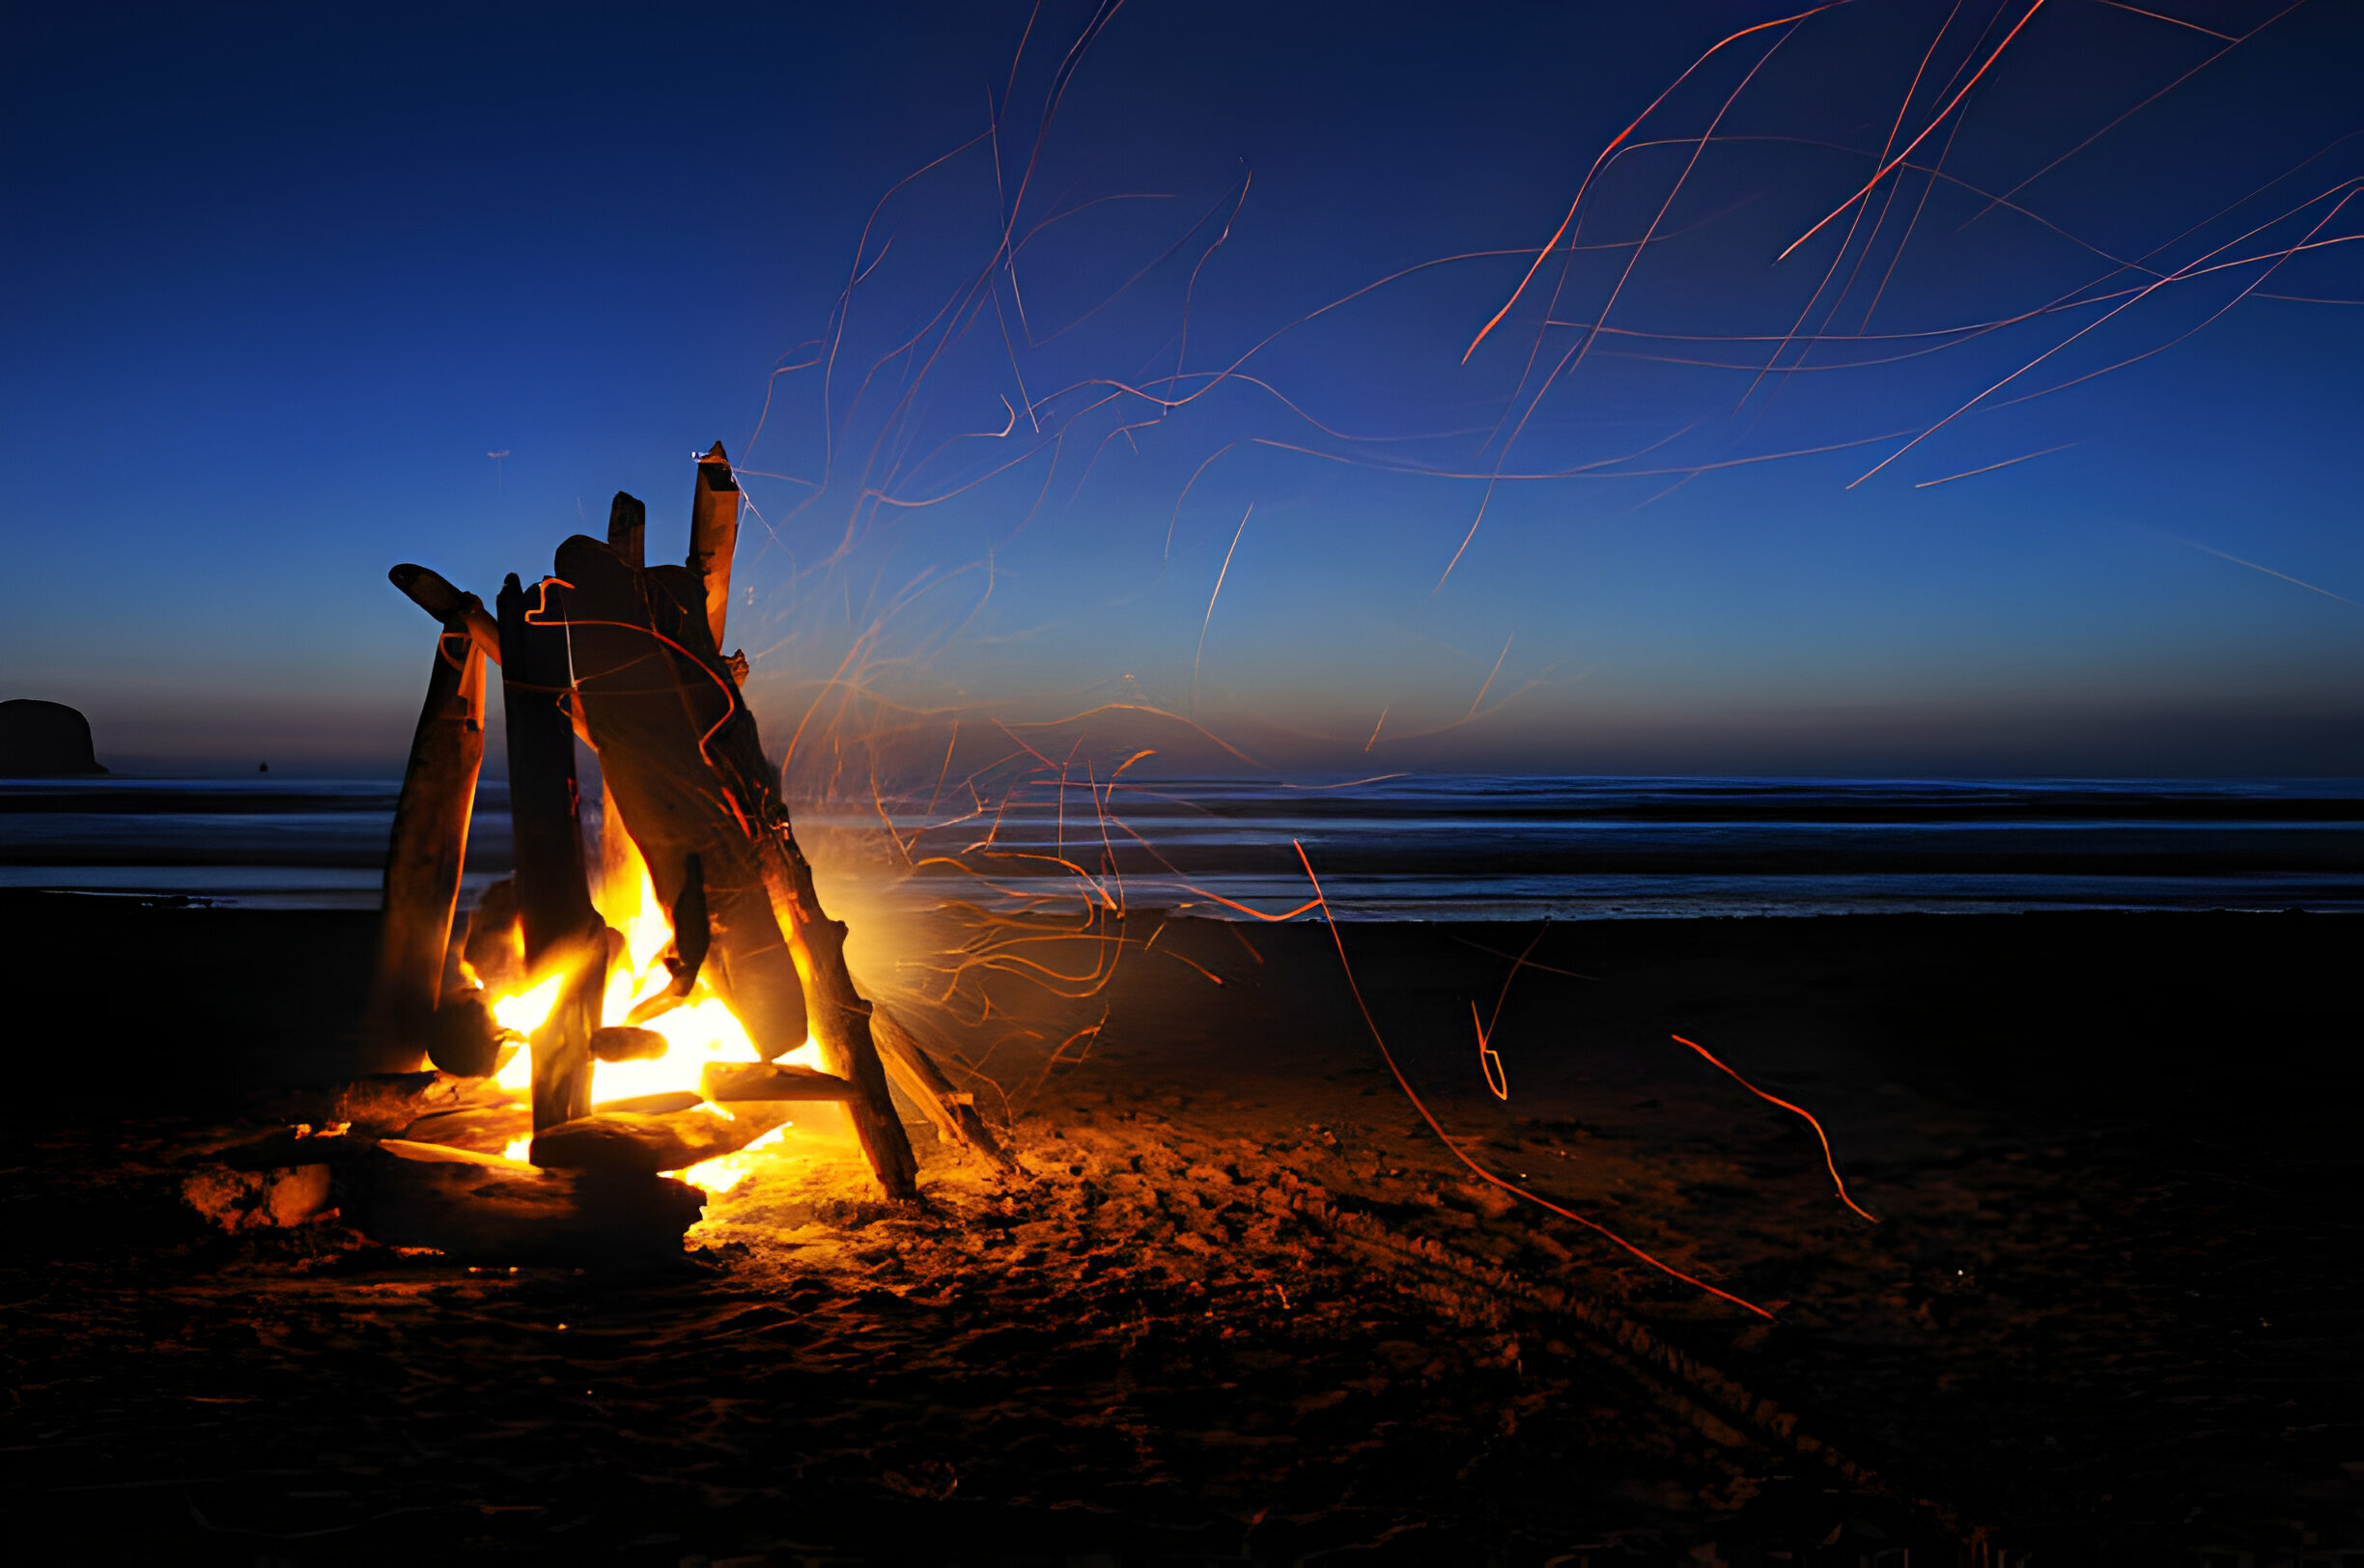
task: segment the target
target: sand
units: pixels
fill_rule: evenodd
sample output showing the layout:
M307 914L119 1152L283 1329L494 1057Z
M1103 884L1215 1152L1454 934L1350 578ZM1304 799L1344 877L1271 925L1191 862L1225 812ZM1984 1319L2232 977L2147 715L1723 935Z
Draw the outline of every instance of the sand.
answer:
M2364 921L2311 915L2042 915L1590 923L1546 932L1493 1029L1506 1099L1487 1087L1469 1005L1488 1014L1534 927L1343 926L1348 958L1405 1078L1473 1161L1775 1315L1769 1321L1664 1275L1588 1229L1489 1188L1454 1159L1405 1095L1359 1019L1326 930L1173 922L1109 993L1034 1018L1046 1040L1104 1021L1054 1065L999 1018L980 1103L1014 1113L1024 1174L1006 1179L922 1136L924 1213L872 1203L849 1144L816 1135L712 1206L679 1267L642 1275L467 1270L374 1246L333 1226L232 1239L208 1232L176 1199L208 1149L260 1127L257 1092L344 1065L332 1018L369 954L366 918L155 909L24 895L5 903L21 1079L8 1106L2 1498L11 1535L77 1561L1949 1561L1981 1544L2045 1562L2174 1562L2193 1551L2364 1548L2354 1049L2363 1006L2345 978ZM1814 1131L1670 1040L1677 1032L1820 1119L1863 1220L1840 1202ZM283 954L302 983L258 988L239 959ZM161 954L147 985L92 986L130 954Z

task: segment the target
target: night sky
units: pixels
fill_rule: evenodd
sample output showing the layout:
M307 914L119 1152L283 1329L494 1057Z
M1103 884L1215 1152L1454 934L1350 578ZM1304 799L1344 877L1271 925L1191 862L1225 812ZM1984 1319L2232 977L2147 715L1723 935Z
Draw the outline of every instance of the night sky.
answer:
M2364 774L2363 304L2364 236L2364 5L2162 0L2152 16L2091 0L1856 3L1717 50L1628 139L1545 258L1595 156L1719 38L1787 13L1763 6L1134 4L1028 7L17 7L6 54L0 389L0 693L77 704L118 770L363 771L400 766L433 638L384 570L418 560L490 598L505 571L538 575L566 533L601 530L617 488L648 499L653 557L683 547L692 452L721 439L746 477L735 630L774 744L858 642L870 695L983 725L1131 701L1177 712L1282 770L1527 769L1595 772Z

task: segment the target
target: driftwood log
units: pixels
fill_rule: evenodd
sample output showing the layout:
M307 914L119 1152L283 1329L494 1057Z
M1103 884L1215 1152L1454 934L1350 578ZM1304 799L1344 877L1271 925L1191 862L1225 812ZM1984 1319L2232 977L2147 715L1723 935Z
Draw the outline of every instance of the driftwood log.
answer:
M706 1098L694 1091L684 1090L649 1094L598 1102L593 1112L631 1112L648 1114L663 1114L694 1108Z
M528 1159L542 1167L651 1174L685 1169L701 1162L733 1153L789 1121L789 1111L781 1106L748 1105L722 1114L702 1106L658 1113L603 1108L581 1119L541 1132L535 1136Z
M467 595L443 622L394 818L384 877L380 950L369 1011L374 1032L389 1050L389 1066L414 1066L423 1050L448 1071L488 1072L493 1044L488 1034L464 1061L436 1050L432 1026L440 994L484 743L485 660L467 630L466 606L476 602Z
M503 878L484 887L470 915L462 953L483 986L493 994L504 994L521 989L526 979L522 937L514 878Z
M400 1130L400 1138L499 1155L515 1142L534 1135L530 1105L514 1101L435 1112L416 1120ZM626 1098L598 1104L592 1113L626 1112L661 1115L694 1108L702 1100L695 1092L682 1091ZM315 1137L308 1147L316 1150L340 1140ZM364 1140L346 1139L356 1144Z
M348 1223L372 1240L390 1246L435 1247L460 1262L513 1265L646 1264L680 1255L683 1235L703 1211L704 1193L682 1182L653 1175L541 1170L527 1163L457 1148L387 1139L360 1159L333 1167L334 1194Z
M607 542L622 559L636 567L645 566L646 505L642 501L620 490L612 498L607 527Z
M456 619L464 623L472 642L486 658L496 664L501 660L499 626L476 595L464 593L428 568L405 562L389 570L389 580L437 622L450 626Z
M498 1154L518 1139L530 1137L533 1130L529 1105L509 1102L436 1112L420 1118L402 1128L399 1134L402 1139Z
M741 494L720 441L697 462L692 499L688 568L698 583L698 601L705 607L709 643L718 651L722 645L729 602Z
M656 1059L666 1054L669 1043L663 1035L654 1030L629 1025L603 1026L589 1038L589 1050L594 1059L605 1062L617 1062Z
M483 1078L452 1075L435 1070L407 1073L372 1075L293 1092L280 1101L276 1113L290 1120L320 1126L349 1125L356 1134L393 1133L431 1112L501 1103L508 1095Z
M948 1139L973 1149L1003 1171L1016 1170L1015 1160L1001 1146L974 1106L972 1094L958 1090L902 1022L886 1009L875 1008L871 1017L872 1035L894 1086L921 1109Z
M621 823L621 815L603 772L601 791L600 876L598 885L604 897L629 898L636 892L644 868L639 852ZM638 567L645 562L646 506L639 499L620 490L612 497L607 528L608 543L622 558Z
M600 1025L609 949L606 929L591 904L587 885L569 695L572 685L563 614L564 585L546 580L529 593L513 573L498 597L517 892L528 971L537 976L563 973L564 983L547 1019L532 1034L532 1104L537 1131L577 1118L589 1111L592 1070L588 1040Z
M461 1076L482 1078L495 1074L504 1061L504 1049L520 1038L495 1021L480 991L463 988L447 993L431 1019L425 1038L429 1058L438 1069Z
M483 746L484 663L500 661L498 626L475 595L463 592L428 568L407 563L390 569L389 580L443 626L430 689L398 806L386 875L380 969L371 1015L385 1039L422 1047L434 1067L463 1076L489 1076L500 1066L505 1041L477 995L446 970L456 911L443 910L441 893L448 883L455 906ZM455 742L450 721L434 723L442 665L461 665L460 695L451 701L473 710ZM521 964L473 963L487 984L523 979ZM446 946L432 982L424 978L437 928ZM461 945L473 950L478 922L471 917ZM507 906L510 926L516 924L513 897Z
M706 1100L720 1104L774 1102L847 1102L854 1092L845 1079L808 1068L774 1064L707 1063L701 1070L701 1092Z

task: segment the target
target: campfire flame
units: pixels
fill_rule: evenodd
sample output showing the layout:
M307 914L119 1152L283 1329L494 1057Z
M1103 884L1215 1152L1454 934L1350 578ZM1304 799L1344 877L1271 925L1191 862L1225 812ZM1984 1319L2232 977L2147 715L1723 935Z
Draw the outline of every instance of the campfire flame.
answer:
M657 1058L593 1063L593 1106L665 1092L698 1092L706 1063L754 1063L762 1060L738 1018L700 979L685 1000L640 1024L663 1037L667 1049ZM593 900L604 920L624 937L624 951L611 966L602 1008L602 1025L623 1024L633 1008L664 992L675 980L663 959L672 939L671 927L636 847L606 876ZM761 1161L761 1151L779 1146L798 1124L789 1122L735 1152L670 1173L716 1195L729 1191ZM555 975L492 1000L491 1012L500 1025L527 1037L546 1021L555 1004L565 977ZM531 1052L520 1049L502 1068L493 1081L516 1095L530 1092ZM844 1113L835 1106L816 1102L804 1110L805 1133L828 1131ZM820 1068L819 1047L810 1040L777 1059L783 1064ZM504 1152L511 1159L525 1160L532 1140L526 1136L510 1142ZM728 1119L728 1109L709 1104L702 1108Z

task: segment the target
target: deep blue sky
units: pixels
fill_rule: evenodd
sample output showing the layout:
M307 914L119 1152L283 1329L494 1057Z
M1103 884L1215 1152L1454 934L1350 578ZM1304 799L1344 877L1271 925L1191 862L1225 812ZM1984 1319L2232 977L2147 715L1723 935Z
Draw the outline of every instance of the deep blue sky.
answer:
M2293 208L2225 258L2264 256L2304 238L2364 168L2364 7L2315 0L1965 229L1980 201L1907 167L1878 186L1849 251L1845 216L1783 263L1779 252L1865 181L1949 6L1868 1L1719 53L1634 139L1697 137L1768 42L1780 41L1701 159L1620 294L1600 337L1501 457L1529 349L1549 366L1584 334L1631 251L1577 251L1554 308L1558 259L1466 366L1459 356L1558 226L1594 155L1705 47L1775 7L1172 5L1134 0L1096 32L1035 158L1034 132L1088 9L1046 7L1012 79L1027 7L66 8L14 17L3 88L6 233L0 266L0 693L72 701L92 715L103 759L136 769L384 767L406 748L431 638L383 571L416 559L489 596L505 570L533 574L623 487L651 502L653 554L680 549L691 453L719 437L751 473L737 626L774 743L898 589L941 574L867 641L875 688L976 719L1044 717L1114 698L1192 713L1260 758L1294 768L1531 767L1592 771L2364 772L2363 521L2357 497L2364 306L2252 296L2166 351L2050 397L1964 415L1851 490L1899 439L1786 461L1750 461L1926 426L2101 314L2067 312L1897 363L1769 378L1668 360L1759 361L1792 324L1835 258L1833 333L1919 332L2024 311L2112 272L2097 250L2170 269ZM2212 35L2084 0L2051 0L1912 158L1988 191L2014 184L2221 46ZM2000 393L2040 389L2169 342L2240 292L2364 300L2363 243L2166 286ZM1693 149L1647 147L1615 163L1589 196L1577 243L1629 243L1647 229ZM1111 381L1163 391L1190 297L1185 373L1212 371L1313 309L1417 262L1527 248L1423 270L1284 334L1162 423L1138 394L1088 408ZM2027 6L1964 0L1901 120L1909 141ZM948 340L921 376L897 359L855 401L864 370L951 301ZM781 376L756 445L768 377L844 321L823 413L821 366ZM2275 7L2188 0L2153 8L2239 35ZM980 132L999 106L1000 145L974 147L871 209L897 180ZM1809 366L1948 341L1891 338L1816 346ZM980 293L998 239L1108 196L1036 234ZM1483 483L1626 457L1588 477ZM2315 238L2364 232L2360 200ZM873 268L838 312L856 254Z

